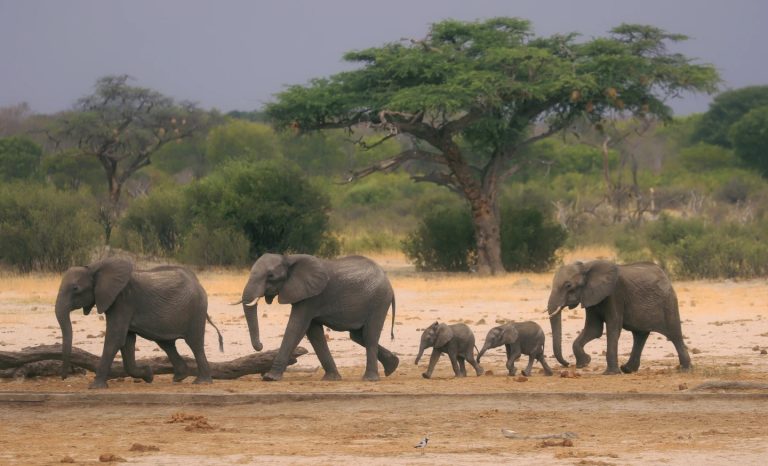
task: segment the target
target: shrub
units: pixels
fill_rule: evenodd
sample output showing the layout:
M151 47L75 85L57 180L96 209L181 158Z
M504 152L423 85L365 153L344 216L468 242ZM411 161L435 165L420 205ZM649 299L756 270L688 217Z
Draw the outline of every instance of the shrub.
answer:
M90 196L80 192L61 192L52 187L30 184L11 183L0 185L0 254L0 262L12 267L21 272L40 271L62 271L73 265L87 263L90 251L99 244L101 230L95 218L96 206Z
M42 148L30 140L20 137L9 137L7 138L0 138L0 180L27 179L34 179L40 177L40 164L42 157Z
M725 223L713 225L697 219L690 220L677 219L663 214L658 221L647 225L635 239L622 239L616 243L620 258L625 261L644 260L655 260L673 276L677 278L749 278L768 274L768 238L765 225L758 222L744 225L733 223Z
M430 271L468 271L474 266L476 255L476 246L473 227L468 209L462 205L454 204L429 209L423 216L419 226L416 231L408 235L402 246L405 254L415 265L417 270ZM508 204L502 208L501 234L501 250L504 267L509 271L520 271L524 270L539 271L550 269L556 260L555 251L563 245L567 237L565 230L559 225L545 221L544 212L534 208L515 208Z
M247 265L250 261L250 243L243 233L231 227L210 228L202 224L195 224L185 237L184 243L178 256L182 262L202 265L223 266L234 265L238 266Z
M120 228L117 235L121 246L134 252L148 255L171 256L179 250L184 232L182 216L184 200L183 191L177 188L168 188L161 190L153 191L148 196L136 199L130 205L120 223Z

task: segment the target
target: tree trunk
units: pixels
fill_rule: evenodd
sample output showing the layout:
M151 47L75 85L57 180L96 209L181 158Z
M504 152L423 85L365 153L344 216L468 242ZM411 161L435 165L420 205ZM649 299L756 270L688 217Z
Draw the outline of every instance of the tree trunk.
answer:
M61 364L39 364L44 361L62 361L62 345L42 345L34 347L25 348L19 352L0 352L0 378L7 377L59 375L61 371ZM270 369L278 350L272 350L259 353L255 353L226 362L209 362L212 378L217 379L235 379L245 375L267 373ZM99 363L100 357L77 348L72 348L70 361L72 366L82 368L94 373ZM138 366L148 365L152 368L153 374L173 374L173 367L165 356L136 360ZM117 361L112 364L108 378L112 379L116 378L127 377L121 362ZM298 346L289 360L289 364L295 364L298 357L307 353L306 349ZM197 368L194 358L184 357L189 369L190 376L196 374Z
M471 203L472 217L477 247L477 272L484 275L494 275L504 273L505 271L502 260L501 251L501 242L500 221L499 208L493 204L491 200L484 197Z

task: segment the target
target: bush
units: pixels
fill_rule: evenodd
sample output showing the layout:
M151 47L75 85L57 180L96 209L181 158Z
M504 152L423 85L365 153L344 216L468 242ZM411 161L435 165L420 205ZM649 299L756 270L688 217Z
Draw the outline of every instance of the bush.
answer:
M42 157L42 147L27 139L19 137L9 137L7 138L0 138L0 180L26 179L28 180L40 178L40 164Z
M204 225L211 231L237 231L249 241L249 255L253 258L267 252L322 254L334 254L338 249L337 240L330 235L328 215L330 204L328 196L309 182L294 163L286 161L270 161L251 163L237 161L226 165L206 178L190 186L186 193L186 214L188 225Z
M425 213L417 230L409 235L403 243L402 248L407 258L416 265L417 270L428 271L469 271L475 263L477 252L470 212L465 206L454 204L429 209ZM509 271L541 271L550 269L556 260L555 251L564 244L567 237L565 230L559 225L545 221L544 212L534 208L515 208L508 204L502 208L501 234L501 247L502 259L505 269Z
M230 227L213 228L197 223L186 236L178 257L182 262L203 265L222 266L235 265L240 266L249 264L251 260L249 252L251 244L243 233Z
M168 188L151 192L148 196L137 199L132 202L120 222L120 228L117 235L118 245L124 248L140 254L162 256L172 256L180 249L184 230L182 223L182 215L184 203L183 191L177 188Z
M101 230L95 218L96 207L93 200L86 194L79 192L59 192L55 188L38 185L12 183L0 185L0 246L0 262L21 272L40 271L62 271L73 265L87 263L92 249L99 244Z
M768 234L766 234L766 225L759 223L746 224L726 223L715 225L708 224L701 220L678 219L663 215L658 221L647 225L636 238L623 238L616 243L620 258L625 261L646 260L655 260L674 277L691 279L706 278L749 278L768 274Z

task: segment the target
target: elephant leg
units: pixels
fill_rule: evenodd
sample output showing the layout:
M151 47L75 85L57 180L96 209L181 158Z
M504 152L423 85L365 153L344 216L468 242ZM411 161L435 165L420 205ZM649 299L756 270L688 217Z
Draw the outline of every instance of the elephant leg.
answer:
M629 359L625 364L620 366L621 371L625 373L630 373L635 372L639 369L641 354L650 332L632 331L633 337L633 347Z
M162 341L157 341L158 346L166 353L173 367L174 372L173 381L176 382L181 382L188 376L188 367L184 359L179 354L176 348L174 340L164 340Z
M510 348L510 352L509 350L506 366L507 367L509 376L513 376L516 374L515 361L520 357L521 353L519 348Z
M116 308L107 314L107 322L103 352L96 370L96 374L93 382L89 385L89 389L98 389L107 388L107 380L111 367L113 361L119 349L124 346L128 332L129 325L131 317L131 313L124 311L124 308Z
M192 351L197 365L197 376L193 382L193 384L208 384L213 383L209 364L205 353L204 344L204 331L197 335L185 337L185 341Z
M457 359L459 367L460 372L462 377L466 377L466 372L465 357L463 356L457 356Z
M283 375L291 356L298 345L309 329L310 321L294 309L291 312L283 338L280 347L270 370L261 377L266 381L278 381L282 379Z
M339 373L329 349L324 333L322 324L316 323L311 323L307 332L307 336L324 370L325 374L322 380L341 380L341 376Z
M483 369L476 360L471 350L470 351L466 356L466 359L469 363L474 369L476 373L477 376L480 376L484 374L484 370Z
M150 383L153 381L153 374L150 366L143 366L140 368L136 365L135 356L135 350L136 334L130 331L126 336L125 344L120 349L125 370L128 375L134 378L139 378L144 380L145 382Z
M690 371L692 368L691 360L685 344L683 340L682 335L672 340L673 343L677 351L680 364L681 371L686 372Z
M377 360L382 363L385 372L385 376L391 375L399 365L399 359L396 355L386 348L380 345L377 345ZM362 329L354 330L349 332L350 338L356 343L362 346L365 346L363 338Z
M586 316L585 325L580 334L574 339L573 346L573 352L577 360L576 367L581 368L588 366L591 361L591 357L584 351L584 346L591 341L601 337L603 332L603 321L596 315L588 310Z
M607 345L606 352L606 357L607 367L603 374L604 375L614 375L621 374L621 371L618 365L618 343L621 330L621 324L616 322L606 322Z
M461 373L461 369L459 365L457 356L455 353L449 352L448 355L456 378L457 377L462 377L465 375Z
M422 377L427 379L431 378L432 374L437 363L441 356L441 352L433 349L430 358L427 370L426 372L422 373Z
M523 376L530 377L532 373L532 369L535 358L531 355L529 355L529 358L528 363L526 367L527 368L522 371Z
M543 349L541 350L543 351L538 352L535 358L539 361L543 368L546 376L552 376L553 372L549 365L547 364Z

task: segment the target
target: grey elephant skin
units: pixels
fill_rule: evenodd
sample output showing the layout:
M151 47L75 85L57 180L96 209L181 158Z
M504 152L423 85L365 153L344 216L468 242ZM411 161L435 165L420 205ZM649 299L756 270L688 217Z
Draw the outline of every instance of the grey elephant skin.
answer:
M378 343L390 305L392 309L392 338L394 338L395 300L393 289L384 271L373 261L359 255L330 260L303 254L286 255L264 254L254 263L242 295L243 308L248 326L252 345L257 352L263 348L260 337L256 302L263 296L270 305L276 296L280 304L291 304L290 315L280 348L271 369L261 377L269 382L281 379L293 351L306 334L324 370L324 380L337 380L341 378L329 349L322 326L339 331L348 331L351 339L366 349L366 368L362 379L370 381L379 380L378 361L382 363L387 376L393 373L399 364L398 357Z
M521 373L526 376L531 376L534 361L539 361L543 368L546 376L554 375L546 361L544 352L545 338L544 332L540 325L531 321L524 322L510 322L493 328L488 332L484 344L477 357L478 363L487 350L504 345L506 350L508 375L512 376L516 375L515 361L523 354L529 356L527 367Z
M561 341L562 334L561 311L565 307L572 309L581 304L586 310L584 328L573 343L573 350L578 368L587 366L592 358L583 349L587 343L602 336L604 326L607 335L606 368L604 374L632 373L639 369L641 354L650 332L657 332L667 337L674 345L677 351L681 370L686 371L691 369L691 361L683 339L677 296L668 277L662 269L655 264L649 262L621 265L609 261L598 260L584 263L578 262L561 267L555 274L547 308L550 318L555 356L564 367L569 365L562 356ZM617 355L619 335L623 328L633 333L633 346L629 360L619 368Z
M198 374L195 383L211 383L212 379L204 348L205 325L210 319L207 313L207 294L193 273L184 267L174 266L162 266L146 270L137 270L129 260L110 258L84 266L71 268L63 274L54 310L62 332L63 362L62 377L66 378L71 371L70 364L72 337L71 311L82 308L87 316L95 305L98 313L106 315L106 327L103 351L94 379L89 388L106 388L110 368L117 351L121 351L124 368L129 375L150 382L154 379L151 369L147 366L137 367L135 360L135 347L136 335L156 342L167 354L174 368L174 381L181 381L187 376L187 365L176 349L175 340L184 339L193 352L198 368ZM219 338L219 348L223 349L223 338L216 327Z
M419 350L415 360L417 365L426 348L432 347L433 349L429 362L428 369L421 375L425 378L430 379L438 361L443 353L447 354L449 358L456 377L466 377L465 361L469 362L475 370L478 377L484 373L474 356L475 342L474 334L468 326L462 323L449 325L444 323L435 322L424 330L421 337Z

